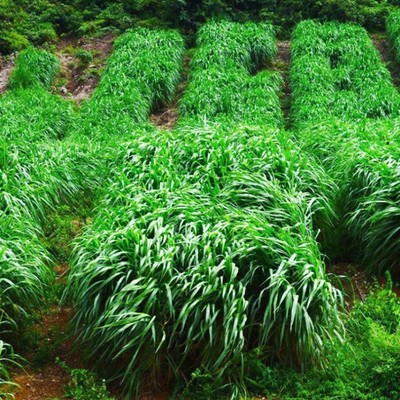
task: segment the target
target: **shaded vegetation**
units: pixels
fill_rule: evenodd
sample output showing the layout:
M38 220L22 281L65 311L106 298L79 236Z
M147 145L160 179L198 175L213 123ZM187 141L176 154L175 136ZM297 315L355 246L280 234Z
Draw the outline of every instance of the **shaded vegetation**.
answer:
M222 0L217 2L208 0L197 1L189 0L178 1L164 0L160 1L150 0L65 0L61 2L56 0L0 0L0 19L2 23L0 30L0 53L8 53L20 50L30 45L46 45L56 42L61 35L66 34L74 36L99 35L111 29L121 32L136 26L151 28L175 28L191 38L200 26L211 18L225 18L241 22L252 20L273 22L283 34L288 35L292 27L303 19L312 18L323 20L351 21L362 24L371 29L382 29L390 7L397 5L396 0L332 0L323 2L314 0L254 0L250 1L238 0L233 2Z

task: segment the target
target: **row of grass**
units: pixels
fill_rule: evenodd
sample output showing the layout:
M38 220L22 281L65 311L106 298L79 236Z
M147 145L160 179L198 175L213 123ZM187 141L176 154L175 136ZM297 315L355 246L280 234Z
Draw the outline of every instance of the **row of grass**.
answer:
M30 49L21 53L16 61L16 66L10 80L10 90L0 98L0 130L2 134L0 142L0 286L0 339L12 344L15 339L15 332L20 332L35 318L51 290L55 276L51 268L51 258L44 244L42 227L46 223L49 214L58 204L75 199L87 184L89 176L86 160L79 157L79 145L65 144L57 140L64 138L72 121L73 111L72 105L48 92L59 68L59 61L52 54L39 50ZM7 371L7 364L2 357L0 364L0 371ZM4 345L1 349L7 349L11 355L10 346Z
M134 123L145 123L152 111L158 109L161 105L169 102L173 99L176 87L179 82L184 48L184 42L181 36L175 31L157 31L143 28L129 31L116 40L113 52L98 86L91 99L82 106L79 130L82 131L82 127L86 127L86 132L90 135L105 126L110 126L110 130L114 131L116 125L122 126Z
M304 21L298 25L293 33L291 50L293 58L290 75L293 95L292 112L293 120L296 125L311 122L325 121L330 118L337 118L348 121L366 118L379 118L398 117L400 108L400 96L391 81L391 77L366 31L359 26L332 22L325 24L312 21Z
M196 118L202 120L214 120L218 118L228 119L237 122L256 124L266 124L271 127L282 127L283 120L281 112L276 112L280 105L278 95L282 81L278 73L268 71L264 66L275 57L277 50L273 28L269 23L262 24L248 23L244 24L209 22L198 31L197 50L191 63L191 70L188 88L180 102L180 112L185 121L186 117ZM259 73L255 72L264 67Z
M320 161L339 188L336 198L338 215L337 242L330 247L337 249L330 254L332 259L355 260L372 272L381 273L387 269L397 272L399 267L398 259L400 254L398 226L398 149L398 122L397 115L399 94L391 82L389 72L385 69L365 31L358 27L333 23L321 24L307 21L300 24L293 34L293 62L291 71L293 90L293 115L297 131L305 150ZM351 78L348 82L357 100L342 107L349 91L334 90L335 75L340 68L350 66ZM335 54L336 69L332 69L332 54Z
M327 278L313 226L333 226L334 213L329 204L330 193L336 191L335 184L316 163L312 163L285 134L274 129L282 123L277 84L266 85L250 75L251 64L273 57L277 45L269 25L217 23L212 22L201 30L190 83L181 104L182 120L176 130L169 132L142 125L144 117L135 121L116 119L104 135L114 154L108 163L108 177L93 223L76 242L67 291L74 300L76 313L74 324L79 340L91 360L112 378L121 380L128 396L144 387L185 381L200 365L215 376L229 376L229 390L233 396L245 393L249 377L244 373L246 354L256 348L268 359L303 366L319 360L327 336L342 333L337 308L340 295ZM253 79L255 101L248 102L247 95L235 97L235 108L222 106L220 97L209 100L216 108L194 107L194 99L206 97L210 88L206 81L201 84L198 77L227 61L240 76L236 83ZM158 52L137 53L137 66L158 64ZM110 93L108 99L111 115L119 114L121 105ZM152 87L152 80L132 70L130 77L142 76L136 87ZM138 30L121 39L130 49L138 35L148 31ZM119 73L108 67L101 81L111 83ZM148 48L159 43L154 31L148 37ZM169 34L170 42L163 45L174 50L176 37ZM239 111L247 108L246 112L258 115L254 120ZM121 48L117 47L111 59L113 64ZM93 103L93 117L101 110ZM175 66L170 71L179 70L180 59ZM223 82L217 80L217 87L224 88ZM120 62L120 67L124 72L127 65ZM123 86L134 86L128 79ZM110 131L116 140L110 143ZM235 41L239 52L235 57Z
M390 13L387 20L386 25L386 29L388 36L390 42L397 62L400 62L400 11L397 10Z
M339 218L340 224L337 228L338 238L332 258L349 261L356 261L372 274L380 274L390 269L397 277L399 270L399 258L400 254L398 224L400 212L398 201L400 197L399 188L399 163L398 139L399 127L398 120L371 121L340 123L323 123L303 129L299 134L304 145L304 150L311 153L321 161L327 172L337 183L340 189L337 195Z

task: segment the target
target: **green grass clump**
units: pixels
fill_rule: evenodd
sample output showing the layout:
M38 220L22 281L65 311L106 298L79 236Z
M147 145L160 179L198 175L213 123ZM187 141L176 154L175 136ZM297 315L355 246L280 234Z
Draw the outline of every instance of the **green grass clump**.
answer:
M16 66L10 78L9 85L10 89L24 88L24 89L39 85L48 90L51 86L56 76L60 69L60 63L57 57L47 51L34 49L35 48L30 48L23 51L19 54L16 62Z
M315 155L322 163L327 172L337 183L340 189L338 195L339 203L338 210L342 226L341 233L342 241L340 258L348 258L355 259L372 272L382 273L388 269L395 273L399 271L398 257L400 256L398 225L399 216L398 201L400 197L399 186L399 167L398 163L399 151L398 129L400 121L396 120L369 121L350 123L325 123L302 130L299 134L304 146L304 150Z
M176 31L159 31L142 28L138 28L124 34L116 41L114 51L103 74L98 87L93 96L83 107L82 117L90 132L93 126L101 126L110 121L110 125L114 126L120 121L127 123L142 123L146 122L151 111L172 100L180 78L181 62L184 50L184 43L182 38Z
M88 150L82 151L83 144L67 141L63 143L58 140L65 136L72 120L72 106L59 97L52 95L45 89L50 87L53 64L48 65L45 61L54 61L54 56L47 53L30 50L17 58L15 71L10 91L0 98L0 128L2 135L0 142L0 289L0 315L2 323L0 327L0 335L7 343L14 344L16 331L21 332L25 327L45 304L54 284L55 275L51 268L51 258L42 240L44 233L43 228L55 207L66 202L72 204L78 196L93 183L92 160L87 159ZM9 365L1 360L0 369L6 370ZM38 59L38 64L30 65ZM31 70L27 76L24 71Z
M331 118L337 118L349 121L367 118L380 118L395 117L399 115L400 105L400 96L391 81L391 77L367 33L363 28L355 25L332 23L323 24L311 21L306 21L299 24L292 35L292 50L293 60L291 68L291 80L293 95L292 114L296 125L304 123L315 123Z
M257 345L268 350L269 358L295 364L305 364L319 356L327 333L340 328L336 301L341 297L328 281L311 225L312 213L310 209L314 176L303 173L304 184L297 179L299 164L306 162L283 136L278 140L274 133L251 127L231 127L222 124L214 127L183 127L173 132L144 131L133 140L122 142L110 181L93 223L76 243L68 289L76 306L75 328L89 356L114 378L122 377L127 392L139 390L144 377L156 383L161 373L178 382L196 367L205 366L215 376L223 376L229 372L233 384L242 394L247 386L242 371L243 356ZM319 198L321 209L326 199Z
M0 129L2 133L2 139L10 143L11 146L15 144L20 144L24 142L36 142L47 139L61 139L67 135L68 128L71 126L73 113L72 105L66 102L59 97L51 95L48 91L38 85L36 87L24 89L19 88L8 92L2 97L0 97Z
M243 24L228 22L211 22L204 25L199 32L197 42L198 48L191 63L191 70L189 84L180 104L180 111L183 117L194 117L201 120L213 120L220 118L228 119L232 121L255 124L260 123L266 123L271 127L281 127L283 122L278 94L283 83L279 74L264 70L254 76L250 75L275 57L277 50L273 27L269 23L261 24L249 23Z
M293 115L298 137L307 153L319 160L328 173L335 181L339 190L336 197L336 209L338 213L337 238L342 238L331 246L331 259L356 260L372 272L381 273L388 269L395 272L399 269L397 238L398 213L396 204L398 196L398 168L396 160L398 156L398 102L400 98L396 89L391 82L390 75L365 31L356 26L333 23L322 24L309 21L300 23L294 33L292 46L293 58L291 70L293 93Z
M331 200L338 188L313 158L302 154L296 143L284 133L270 128L281 127L282 115L279 105L279 80L267 71L252 76L256 69L276 54L276 44L270 24L212 23L200 31L198 53L193 60L193 74L181 105L183 118L175 131L159 131L145 123L155 99L166 100L178 81L179 59L173 56L166 73L159 76L156 68L146 71L144 64L159 63L150 52L164 33L145 30L133 31L121 39L93 99L86 104L82 115L83 121L99 115L94 133L100 159L106 148L111 150L102 172L104 179L93 223L75 243L67 289L76 307L74 326L88 358L112 379L120 379L129 396L141 390L144 382L157 387L161 374L166 384L180 384L202 365L217 379L230 376L230 392L236 397L246 392L248 385L244 371L246 356L256 348L262 348L270 361L306 366L320 359L326 339L342 332L337 303L342 297L329 281L316 237L322 241L336 222ZM194 99L208 98L210 86L195 86L196 78L227 66L239 87L231 105L217 97L195 109ZM136 92L144 105L132 110L125 108L123 91L108 91L122 84L130 102ZM150 40L148 47L132 56L128 50L144 40ZM172 54L182 54L171 37L164 43ZM223 89L222 74L218 72L214 84ZM150 90L155 93L150 102L146 94ZM100 110L108 102L108 114Z
M396 10L391 12L388 17L386 23L386 30L392 47L396 58L396 62L400 62L400 11Z

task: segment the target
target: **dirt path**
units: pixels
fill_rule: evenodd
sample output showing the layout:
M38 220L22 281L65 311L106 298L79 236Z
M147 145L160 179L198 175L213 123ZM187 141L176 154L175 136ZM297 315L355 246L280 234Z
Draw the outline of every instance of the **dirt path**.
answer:
M69 270L68 262L57 262L53 268L56 275L54 292L50 296L51 304L45 304L38 322L27 328L27 335L31 338L26 346L28 349L21 348L22 356L28 361L23 370L19 369L12 376L14 382L19 386L15 392L15 400L52 400L58 398L63 399L64 388L69 382L71 377L69 372L56 363L57 358L63 362L71 369L84 368L79 354L74 347L74 339L69 330L69 324L73 314L73 309L69 303L60 303L60 297L64 289ZM52 228L45 232L47 240L52 237L52 233L59 236L52 242L52 246L62 249L62 253L67 259L69 254L64 254L68 245L82 230L85 223L84 219L69 215L57 214L58 218L62 218L69 227L59 233L57 229ZM64 238L68 231L67 239Z
M400 86L400 66L396 62L393 53L386 35L382 34L371 34L371 39L373 43L379 52L383 61L390 72L391 73L392 81L395 86Z
M55 365L51 365L35 371L28 371L24 374L18 375L14 377L14 382L20 386L15 395L15 400L50 400L56 398L63 398L63 387L68 384L70 377L66 371L60 367Z
M14 67L14 60L13 58L5 61L0 58L0 94L2 94L7 88L9 78Z
M356 299L363 302L368 294L373 281L367 274L354 264L342 262L344 263L338 263L327 268L327 272L332 273L338 281L333 283L335 283L337 287L342 287L345 295L345 304L347 309L351 309L353 304Z
M176 93L175 98L172 104L157 111L151 114L149 118L150 122L154 124L157 128L170 130L173 129L176 124L179 117L178 106L179 99L181 98L187 86L188 82L189 73L190 67L190 57L184 57L182 70L181 77L181 81L178 86Z
M283 86L281 94L281 105L284 115L286 123L286 127L290 128L291 123L290 118L291 92L289 75L291 62L290 45L290 41L278 41L278 53L276 58L273 64L274 69L278 70L282 74L283 82Z
M38 349L32 349L29 353L23 356L33 365L40 364L38 368L28 365L24 370L20 370L13 375L13 380L19 387L15 393L15 400L45 400L57 398L63 398L63 387L68 384L71 375L63 368L54 362L58 358L72 368L82 368L82 364L78 355L73 348L73 340L69 337L68 326L70 320L73 312L71 308L67 306L61 306L55 305L43 315L42 320L30 329L33 334L38 335L40 341ZM57 282L59 283L64 281L64 277L67 271L67 265L63 264L55 269L58 275Z
M108 58L112 50L113 44L115 37L112 33L101 38L72 40L63 40L58 48L57 53L61 61L62 69L62 75L66 82L60 89L61 95L67 98L75 100L79 104L84 100L89 98L97 86L100 78L101 73L105 66ZM76 52L78 48L92 53L93 59L86 65L82 65Z

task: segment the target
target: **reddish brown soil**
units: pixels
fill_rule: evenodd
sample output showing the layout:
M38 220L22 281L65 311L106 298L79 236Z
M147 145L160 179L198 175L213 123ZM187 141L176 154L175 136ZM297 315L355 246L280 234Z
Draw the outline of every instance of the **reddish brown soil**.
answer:
M49 364L37 369L29 366L22 370L17 371L13 376L14 382L19 385L15 392L15 400L43 400L52 399L57 397L62 398L64 386L70 381L70 375L66 370L54 363L54 359L58 358L63 361L71 368L82 368L82 364L79 356L73 348L73 340L68 337L67 330L73 311L70 307L64 307L54 306L47 312L43 316L41 321L31 329L34 333L40 335L43 347L48 347L51 351ZM62 274L66 272L68 267L65 264L56 268L57 272ZM32 352L24 355L27 360L33 360L36 354ZM61 274L57 279L63 279Z
M347 308L351 308L354 300L358 299L364 301L369 291L369 287L372 285L373 281L362 271L358 267L353 264L349 263L338 263L328 268L328 272L332 273L337 277L338 281L333 283L337 286L342 286L345 294L345 302Z
M283 78L283 84L281 96L281 105L285 118L287 122L287 127L290 127L289 114L290 116L290 106L291 90L289 80L289 71L291 62L290 43L289 41L279 41L277 45L278 45L278 52L276 57L273 63L273 67L281 73Z
M0 58L0 94L1 94L7 89L8 81L14 66L14 60L13 58L6 60L4 60Z
M67 80L66 85L62 86L60 91L63 96L74 100L79 103L90 97L97 86L100 78L100 74L106 63L108 57L112 51L113 43L115 38L113 34L109 34L102 38L71 40L63 40L60 45L58 51L62 66L63 73ZM77 57L74 55L65 53L68 47L79 48L94 52L94 60L87 66L80 66Z
M27 371L26 374L21 374L14 377L15 383L19 385L20 389L17 390L15 400L49 400L55 398L63 398L63 388L69 381L70 376L65 370L58 366L54 365L50 365L42 369L34 371Z
M371 34L371 38L375 46L379 52L383 61L391 74L393 83L397 86L400 86L400 69L395 60L393 53L386 35L378 34Z

